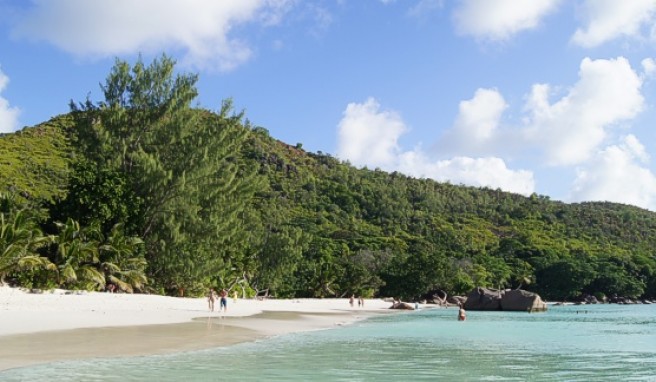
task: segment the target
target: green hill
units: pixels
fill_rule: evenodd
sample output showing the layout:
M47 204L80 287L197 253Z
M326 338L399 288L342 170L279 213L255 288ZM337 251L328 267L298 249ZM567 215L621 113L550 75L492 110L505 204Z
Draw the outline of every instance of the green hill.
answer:
M4 191L13 190L21 192L25 197L47 200L51 200L62 197L65 193L70 157L70 149L65 127L71 124L66 116L62 116L32 128L27 128L12 134L0 134L0 189Z
M246 293L269 293L281 297L317 297L359 295L417 298L434 289L463 294L476 286L532 289L548 299L571 299L586 295L656 298L656 213L635 207L613 203L562 203L537 194L527 197L492 189L461 186L375 170L357 168L323 153L310 153L272 138L264 128L250 126L242 114L233 114L228 102L219 113L182 108L170 111L186 102L157 99L155 103L171 102L171 108L143 108L133 105L91 104L40 125L0 137L0 189L19 194L34 207L48 208L50 218L40 221L44 233L62 236L53 223L73 219L84 227L97 227L98 234L86 236L100 244L118 236L112 229L119 222L125 236L138 237L144 244L137 256L149 281L146 286L136 283L135 290L146 288L163 293L202 293L209 285L241 289ZM70 286L99 288L114 277L127 280L123 273L105 271L105 278L97 282L61 281L65 262L62 242L39 248L40 253L59 267L58 276L17 269L7 274L17 282L39 285L54 278ZM78 262L75 266L102 269L104 262L96 259Z

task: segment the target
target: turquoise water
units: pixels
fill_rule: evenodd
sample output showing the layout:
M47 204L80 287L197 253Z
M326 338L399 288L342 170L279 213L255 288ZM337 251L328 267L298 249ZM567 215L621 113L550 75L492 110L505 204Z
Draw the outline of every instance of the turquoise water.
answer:
M455 309L427 309L419 311L378 316L363 322L335 329L288 335L227 347L171 355L62 362L0 372L0 381L181 381L441 381L656 381L656 305L598 305L553 307L546 313L468 312L467 322L457 322Z

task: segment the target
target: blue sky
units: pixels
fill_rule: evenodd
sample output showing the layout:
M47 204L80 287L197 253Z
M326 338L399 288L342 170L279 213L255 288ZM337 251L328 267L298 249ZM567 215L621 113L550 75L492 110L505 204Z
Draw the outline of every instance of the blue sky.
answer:
M199 106L218 110L223 99L231 98L253 124L268 129L272 136L293 145L300 142L307 151L328 153L359 167L377 168L459 184L489 187L529 195L533 192L567 202L602 200L631 204L656 211L656 175L652 155L656 153L656 0L316 0L0 0L0 132L12 132L67 112L69 101L101 100L99 88L117 57L133 63L140 54L147 63L164 52L177 60L179 71L199 73Z

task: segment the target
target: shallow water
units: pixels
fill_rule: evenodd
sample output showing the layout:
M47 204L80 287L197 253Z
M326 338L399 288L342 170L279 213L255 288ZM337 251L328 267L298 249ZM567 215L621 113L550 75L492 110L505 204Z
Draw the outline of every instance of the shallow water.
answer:
M0 372L0 381L138 381L147 380L170 381L334 381L440 381L656 381L656 305L598 305L553 307L546 313L468 312L467 322L457 322L455 309L428 309L420 311L379 316L350 326L335 329L288 335L228 347L158 356L87 360L55 363Z

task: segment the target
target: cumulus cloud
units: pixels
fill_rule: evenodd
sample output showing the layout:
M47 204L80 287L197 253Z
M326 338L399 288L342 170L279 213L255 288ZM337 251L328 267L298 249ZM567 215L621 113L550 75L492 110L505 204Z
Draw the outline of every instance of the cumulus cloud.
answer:
M620 144L610 146L601 151L583 167L578 170L576 179L574 183L571 197L572 201L609 201L635 205L652 210L656 210L656 177L646 166L649 159L644 147L635 136L629 135Z
M457 32L464 35L469 35L479 39L492 40L506 40L523 31L533 29L539 26L542 19L557 8L561 0L537 0L527 1L505 0L461 0L459 6L454 10L453 17Z
M622 121L632 119L644 108L644 98L641 93L642 80L624 57L613 59L592 60L588 58L583 59L579 72L579 81L560 99L553 103L548 100L552 91L550 86L545 84L534 85L525 107L530 116L526 120L528 126L525 132L528 141L540 146L545 150L548 163L552 165L571 165L580 163L588 159L603 142L607 135L607 129Z
M18 118L20 111L17 107L11 107L8 101L4 98L1 95L4 90L9 82L9 78L0 70L0 133L10 133L16 131L18 128Z
M340 123L339 156L359 166L379 167L387 171L399 171L411 176L473 186L496 188L525 195L533 194L536 184L535 175L531 170L511 168L508 164L526 160L537 163L568 167L578 172L569 196L570 201L591 200L604 200L632 204L651 209L656 209L656 179L647 166L649 154L634 135L623 138L620 144L613 144L618 133L646 107L642 89L646 76L653 75L656 65L652 59L643 59L641 73L636 72L624 57L613 59L583 59L579 67L579 80L570 87L556 90L549 84L535 84L527 96L521 122L513 125L504 120L505 111L510 107L499 90L479 88L470 99L461 101L453 125L436 144L438 150L427 152L418 147L411 150L403 150L398 143L407 129L398 113L381 110L381 106L372 98L361 104L355 103L349 104Z
M396 159L400 152L397 139L408 130L400 116L392 111L381 111L379 103L374 98L369 98L365 103L349 103L338 126L338 141L339 145L338 156L349 160L353 165L387 168L395 163Z
M476 155L488 153L492 149L499 134L499 126L502 115L508 106L503 97L498 90L480 88L475 91L473 99L461 101L459 105L459 112L453 127L447 131L438 144L438 149L444 153L454 153L472 155Z
M649 78L653 77L656 73L656 61L653 60L655 59L650 58L646 58L641 61L641 63L643 70L643 77L648 78Z
M497 188L527 195L533 192L535 183L531 172L523 170L516 171L508 168L503 159L495 157L473 158L461 156L446 160L433 159L419 148L409 151L402 151L398 143L399 139L408 129L400 116L394 112L381 110L380 105L375 99L371 98L363 103L352 103L348 105L338 126L338 155L341 159L346 160L357 166L379 167L388 171L399 171L411 176L431 178L440 181L448 181L455 184L464 184L473 186ZM464 106L465 113L471 113L478 107L477 103L484 103L479 99L496 98L493 91L481 90L480 94ZM474 120L465 122L473 124Z
M265 25L277 24L295 0L142 0L138 1L128 0L97 1L79 0L32 0L32 4L19 19L12 33L16 36L41 41L46 41L63 50L82 57L102 57L141 52L158 52L164 50L180 50L185 53L183 62L196 67L223 70L230 70L248 60L253 54L247 43L231 36L230 32L235 26L255 22Z
M528 195L534 192L535 184L533 173L527 170L510 170L503 159L496 157L473 158L469 157L456 157L446 160L433 161L420 151L416 151L405 152L399 159L399 171L418 178L429 178L439 181L481 187L499 188L505 191Z
M652 0L634 0L628 1L606 0L586 0L581 8L581 12L584 19L585 27L577 29L572 38L573 42L584 47L594 47L620 37L640 37L643 27L653 27L656 20L656 2Z

